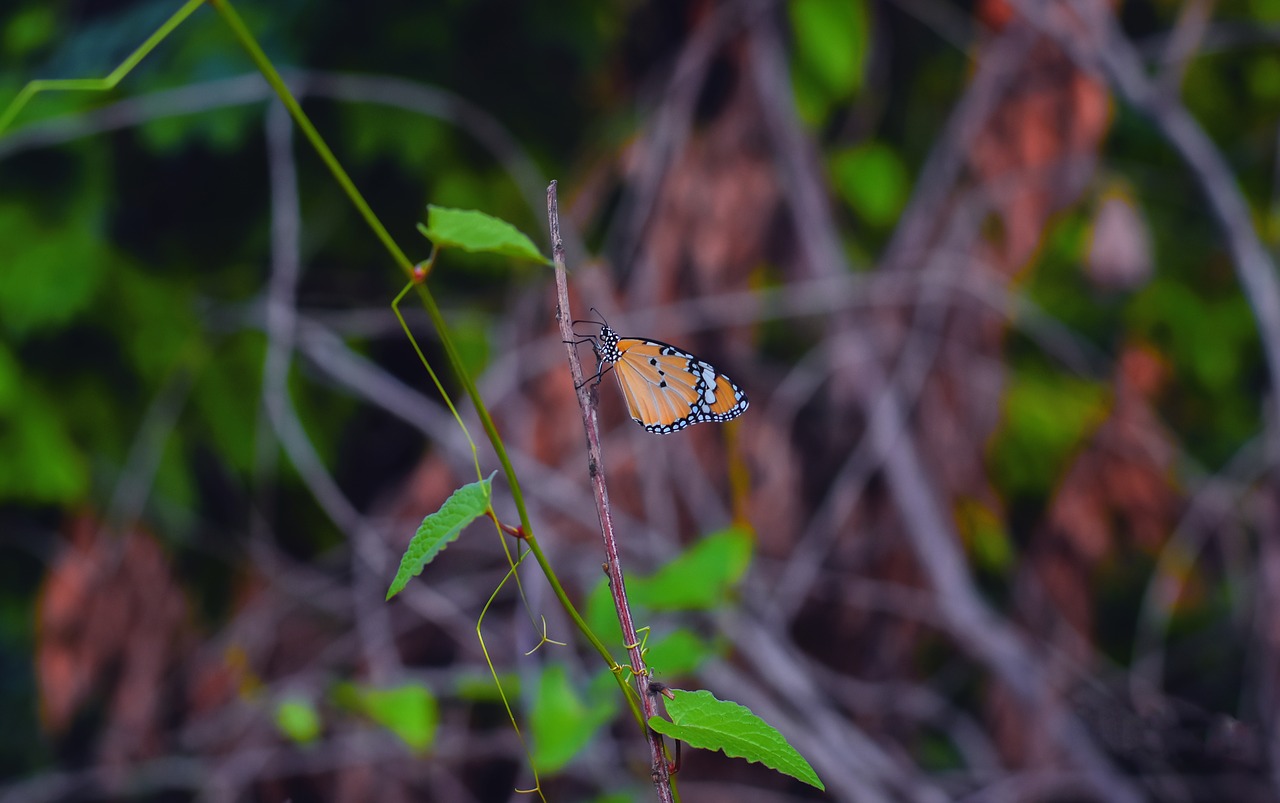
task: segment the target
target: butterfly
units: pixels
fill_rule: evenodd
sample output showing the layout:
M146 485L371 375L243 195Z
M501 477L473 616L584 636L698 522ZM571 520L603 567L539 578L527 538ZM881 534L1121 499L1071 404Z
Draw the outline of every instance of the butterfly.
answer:
M591 342L599 363L594 379L599 383L606 363L611 364L625 398L632 419L650 432L664 434L675 432L695 423L729 421L744 412L749 404L746 394L726 376L693 354L661 341L620 336L604 322L598 335L578 342Z

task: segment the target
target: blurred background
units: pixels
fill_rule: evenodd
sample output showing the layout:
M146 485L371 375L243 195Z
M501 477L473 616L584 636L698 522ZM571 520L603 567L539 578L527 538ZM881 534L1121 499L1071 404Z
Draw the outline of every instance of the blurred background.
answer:
M239 10L381 220L413 260L431 248L414 229L429 204L480 209L510 221L547 249L544 188L558 178L576 318L594 305L620 333L672 341L716 364L751 396L740 420L654 437L630 422L613 379L600 385L605 456L625 565L658 679L744 703L779 728L826 782L826 795L756 764L686 749L678 781L685 801L1270 801L1280 796L1280 522L1275 473L1280 314L1275 255L1280 236L1280 5L1272 0L776 0L303 3L240 1ZM0 801L490 801L535 799L528 747L548 800L654 800L644 744L596 655L584 647L530 561L516 586L494 528L474 525L391 604L382 598L415 526L473 473L471 452L389 308L404 278L276 102L216 12L202 7L111 92L39 95L0 137ZM565 584L621 657L616 621L600 592L602 554L577 408L556 329L549 268L447 252L428 281L511 451L540 539ZM178 8L172 0L8 0L0 10L0 110L33 78L104 77ZM411 328L478 438L480 431L421 308L405 304ZM490 661L521 727L522 743L501 705ZM498 478L496 508L514 522L509 487ZM498 463L481 442L484 473Z

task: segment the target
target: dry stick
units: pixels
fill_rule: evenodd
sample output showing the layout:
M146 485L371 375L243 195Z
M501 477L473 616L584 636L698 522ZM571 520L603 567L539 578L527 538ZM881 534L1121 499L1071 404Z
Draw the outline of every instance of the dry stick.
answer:
M603 466L598 419L596 384L585 382L572 331L563 243L561 239L558 215L557 182L552 180L547 189L547 207L557 292L556 318L567 350L571 375L582 412L588 452L588 472L592 482L606 555L605 569L627 649L645 721L658 714L654 696L650 693L649 680L629 606L613 525ZM651 755L652 777L660 799L665 803L674 803L674 799L661 735L646 726Z
M1118 803L1133 803L1142 797L1129 780L1121 775L1071 712L1054 706L1052 681L1031 643L1010 623L994 611L978 593L958 540L933 487L931 477L911 436L899 388L891 386L880 358L866 342L844 329L840 343L862 365L860 383L867 391L864 399L870 418L868 433L904 522L904 532L938 600L954 638L1008 685L1023 705L1040 717L1056 747L1075 761L1101 798ZM829 207L818 194L822 183L805 177L813 164L800 158L809 147L792 114L772 116L779 124L773 133L789 177L782 185L787 193L805 259L816 269L834 270L846 264ZM762 90L767 90L766 108L794 109L792 101L783 95L785 68L776 34L762 26L753 40L755 51L753 61ZM1019 35L1009 40L1017 44L1023 38Z
M1277 278L1277 265L1253 226L1251 211L1225 158L1197 120L1176 95L1162 92L1160 86L1147 76L1146 69L1136 49L1120 29L1113 13L1098 9L1096 14L1080 14L1091 27L1082 34L1064 29L1045 13L1046 6L1018 0L1013 8L1040 31L1054 40L1081 70L1104 76L1119 96L1135 110L1148 118L1179 155L1201 188L1211 211L1218 219L1243 292L1253 310L1272 387L1266 401L1269 459L1276 461L1280 446L1280 349L1280 282Z

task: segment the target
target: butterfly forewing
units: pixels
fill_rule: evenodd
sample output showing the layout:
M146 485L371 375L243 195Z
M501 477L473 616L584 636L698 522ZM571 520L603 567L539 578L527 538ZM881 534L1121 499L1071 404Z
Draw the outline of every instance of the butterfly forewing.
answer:
M623 339L619 344L620 357L614 367L633 419L647 427L656 427L655 431L674 426L677 422L686 417L701 395L696 389L697 380L668 356L661 353L662 346L651 342L635 339Z

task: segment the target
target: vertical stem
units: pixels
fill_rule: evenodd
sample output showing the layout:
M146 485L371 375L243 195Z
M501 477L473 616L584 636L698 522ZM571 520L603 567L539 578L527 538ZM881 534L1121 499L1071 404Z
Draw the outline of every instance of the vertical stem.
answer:
M585 383L572 332L569 308L565 260L558 218L557 183L553 180L547 188L547 203L557 291L557 305L556 318L567 349L570 369L582 412L588 452L588 469L598 510L606 556L606 570L610 588L626 645L645 721L658 714L654 695L650 693L649 680L629 606L614 530L601 451L597 407L596 386ZM661 736L646 725L645 730L651 751L652 777L662 803L674 803L674 798Z
M552 588L553 592L585 638L611 667L616 666L607 648L591 631L567 595L537 542L524 500L521 487L502 440L473 380L467 372L436 302L424 283L413 280L413 265L387 231L309 119L232 5L231 0L199 0L208 3L216 9L290 113L302 134L306 137L367 223L398 265L404 270L433 324L450 365L472 402L482 426L504 471L520 520L525 540ZM639 721L644 722L643 713L628 693L628 702ZM424 359L424 364L448 404L453 405ZM620 686L627 688L624 681L619 677Z

